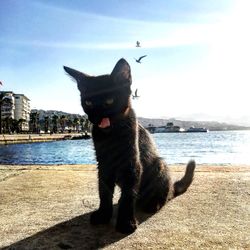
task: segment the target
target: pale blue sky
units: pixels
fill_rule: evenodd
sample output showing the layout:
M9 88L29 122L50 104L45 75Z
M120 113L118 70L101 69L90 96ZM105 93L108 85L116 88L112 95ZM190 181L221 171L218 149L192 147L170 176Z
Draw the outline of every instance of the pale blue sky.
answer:
M67 112L83 114L80 104L79 94L75 83L70 80L63 71L63 65L75 68L89 74L96 75L110 73L118 60L122 57L128 61L132 69L133 85L133 91L137 88L141 97L133 102L135 110L139 116L150 117L176 117L202 119L236 119L244 117L244 122L250 120L249 108L250 102L248 87L250 80L249 71L250 45L249 23L250 1L246 0L152 0L148 1L138 0L86 1L78 0L72 1L62 0L58 1L40 0L1 0L0 17L0 79L3 83L0 90L9 90L26 95L31 101L32 108L61 110ZM144 54L148 55L141 64L137 64L134 59ZM138 39L141 43L142 48L136 48L135 43Z

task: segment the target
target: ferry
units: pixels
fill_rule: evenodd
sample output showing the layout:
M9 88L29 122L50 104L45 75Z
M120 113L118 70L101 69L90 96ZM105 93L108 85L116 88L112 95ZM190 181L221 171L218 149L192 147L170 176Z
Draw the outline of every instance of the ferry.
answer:
M209 132L209 130L208 129L204 127L203 128L199 127L201 128L197 127L199 128L194 127L190 127L190 128L185 131L188 132Z
M146 128L152 133L177 133L184 132L186 131L182 128L178 126L175 126L171 121L169 124L168 122L166 126L154 127L153 126Z

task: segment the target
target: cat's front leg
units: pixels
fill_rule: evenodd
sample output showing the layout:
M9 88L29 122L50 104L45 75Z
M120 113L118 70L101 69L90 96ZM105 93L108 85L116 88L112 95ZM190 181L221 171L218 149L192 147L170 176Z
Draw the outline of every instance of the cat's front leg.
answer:
M137 226L137 221L135 217L135 204L136 196L137 192L132 188L128 188L126 187L121 189L121 197L119 201L118 215L117 219L116 230L121 233L128 234L132 233L136 230Z
M120 181L119 182L121 190L121 196L119 202L117 222L116 226L116 230L122 233L128 234L132 233L136 230L137 226L137 221L135 217L135 205L140 181L141 171L141 165L136 160L134 164L129 164L121 169Z
M113 210L113 206L112 202L115 184L112 178L108 178L102 174L102 173L99 169L99 189L100 205L98 210L94 211L91 215L90 220L91 224L95 225L102 224L108 224L112 216Z

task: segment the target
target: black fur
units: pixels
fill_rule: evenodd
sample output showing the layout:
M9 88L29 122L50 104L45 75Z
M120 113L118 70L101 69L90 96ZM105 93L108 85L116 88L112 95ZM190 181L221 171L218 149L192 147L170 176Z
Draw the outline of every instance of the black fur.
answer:
M116 184L121 188L121 196L119 202L117 223L116 228L119 232L126 233L133 233L138 225L134 214L136 206L146 212L152 213L156 212L169 200L185 192L192 182L195 165L195 161L190 161L186 169L186 173L182 179L174 183L171 180L167 165L158 155L155 147L150 135L137 121L135 113L131 106L131 101L130 99L131 91L130 87L132 82L129 64L124 59L120 59L111 74L96 77L90 76L70 68L64 67L65 71L77 81L78 87L81 93L81 100L82 106L89 119L93 124L92 135L98 164L100 208L91 215L91 224L104 224L109 222L112 216L113 208L112 200L113 196L114 188ZM110 123L108 125L104 122L103 118Z

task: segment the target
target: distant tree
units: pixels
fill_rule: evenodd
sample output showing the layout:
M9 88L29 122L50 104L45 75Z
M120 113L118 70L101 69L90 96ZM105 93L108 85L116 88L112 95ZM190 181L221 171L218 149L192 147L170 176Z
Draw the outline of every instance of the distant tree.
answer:
M75 131L79 129L79 127L80 121L78 117L75 117L73 120L73 126Z
M53 115L52 120L52 126L53 128L52 129L53 133L57 133L58 131L58 116L57 115Z
M34 112L33 111L30 115L30 131L33 132L34 132L35 124L35 117L36 117Z
M71 132L73 124L73 122L70 115L67 115L66 120L66 124L68 128L69 132Z
M30 115L30 129L32 133L39 133L39 127L40 129L39 122L39 114L36 110L34 113L33 111Z
M13 132L20 133L21 131L19 125L19 124L18 120L14 119L11 121L11 125L10 126L11 132L15 133Z
M66 123L67 119L65 115L61 115L59 121L61 127L61 131L64 132L65 130Z
M90 132L91 128L91 124L89 120L86 118L85 120L84 129L86 132Z
M44 119L44 129L45 133L48 133L49 127L49 116L45 116Z
M81 131L85 130L84 129L84 127L86 119L85 117L81 117L80 120Z
M13 127L14 123L14 119L10 117L5 117L3 120L2 124L3 126L3 132L5 133L9 133L9 134L13 132L14 132L14 128L13 130L14 126Z

